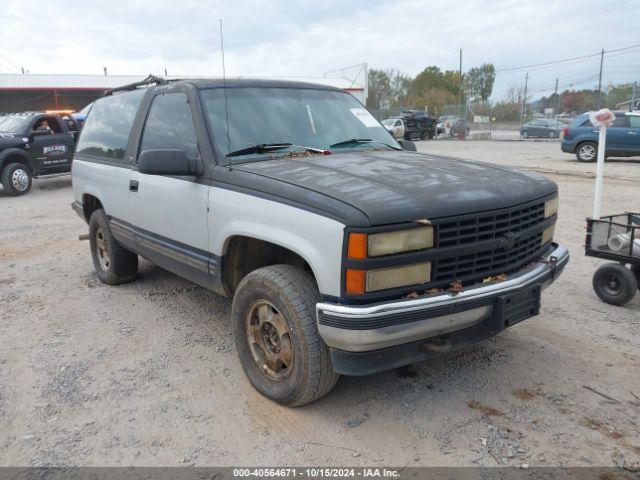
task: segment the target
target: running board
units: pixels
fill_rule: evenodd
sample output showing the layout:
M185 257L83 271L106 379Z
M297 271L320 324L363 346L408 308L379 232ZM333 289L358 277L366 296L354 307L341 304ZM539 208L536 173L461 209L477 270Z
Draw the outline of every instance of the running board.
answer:
M53 178L57 177L70 175L70 172L64 172L62 173L49 174L47 175L35 176L32 178L37 179L46 179Z

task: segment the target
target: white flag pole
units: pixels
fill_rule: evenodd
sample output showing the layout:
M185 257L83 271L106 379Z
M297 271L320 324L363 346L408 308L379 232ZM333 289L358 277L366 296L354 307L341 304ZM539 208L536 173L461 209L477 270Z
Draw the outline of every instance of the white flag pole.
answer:
M599 133L597 157L596 182L594 196L593 219L599 219L601 214L602 193L604 172L604 166L606 146L606 135L607 127L611 125L615 119L615 115L608 109L604 108L598 111L589 112L589 118L592 124L599 127Z
M593 215L593 219L599 219L601 215L602 192L604 172L605 154L606 133L607 129L606 123L600 125L599 135L597 157L596 179L594 200Z

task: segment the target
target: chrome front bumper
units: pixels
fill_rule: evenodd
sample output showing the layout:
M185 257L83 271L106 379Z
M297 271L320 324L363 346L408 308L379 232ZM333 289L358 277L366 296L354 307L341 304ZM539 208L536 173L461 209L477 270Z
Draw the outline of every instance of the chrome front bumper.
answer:
M510 275L506 281L474 285L457 294L445 293L412 300L404 300L370 306L348 306L329 303L317 303L316 310L319 333L329 347L350 352L367 352L442 335L474 326L492 315L498 298L537 286L544 288L555 280L569 260L569 253L566 247L554 243L554 250L534 264Z

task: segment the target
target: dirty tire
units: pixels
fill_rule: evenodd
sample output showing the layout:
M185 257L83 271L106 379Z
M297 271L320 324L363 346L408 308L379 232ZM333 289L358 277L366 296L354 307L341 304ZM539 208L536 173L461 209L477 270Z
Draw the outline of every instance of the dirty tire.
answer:
M110 285L115 285L125 283L133 280L136 276L138 265L138 256L134 253L121 246L112 235L107 217L103 209L98 209L91 214L89 225L90 249L95 270L97 275L101 282Z
M597 159L597 143L589 141L590 142L584 142L578 145L576 152L576 157L578 161L583 162L595 162Z
M300 406L313 401L327 394L335 385L339 376L333 370L330 357L329 349L320 337L316 325L315 305L319 300L319 293L313 278L303 270L289 265L274 265L255 270L247 275L240 283L235 293L232 308L233 327L236 347L244 371L252 385L263 395L281 404L288 406ZM254 341L250 344L248 334L251 314L256 306L265 301L270 303L281 315L288 328L288 344L292 352L292 361L287 373L280 378L273 378L273 371L264 363L261 367L254 355L256 351L261 352Z
M631 271L634 275L635 276L639 286L638 288L640 289L640 265L632 265L630 269Z
M620 306L625 304L633 298L638 288L638 282L635 275L628 269L624 266L616 263L608 263L598 268L594 274L593 279L593 286L594 290L600 299L606 303L613 305Z
M32 186L32 177L28 166L21 163L11 163L4 167L0 175L0 179L3 187L6 194L12 196L18 196L23 195L29 192Z

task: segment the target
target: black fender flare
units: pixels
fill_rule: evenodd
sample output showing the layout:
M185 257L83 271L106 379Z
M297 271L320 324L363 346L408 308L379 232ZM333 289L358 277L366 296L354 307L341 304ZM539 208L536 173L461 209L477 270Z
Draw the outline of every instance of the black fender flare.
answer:
M0 152L0 172L5 165L12 162L8 162L8 159L17 157L21 159L21 161L27 165L32 175L35 175L35 164L33 160L26 151L17 148L9 148Z

